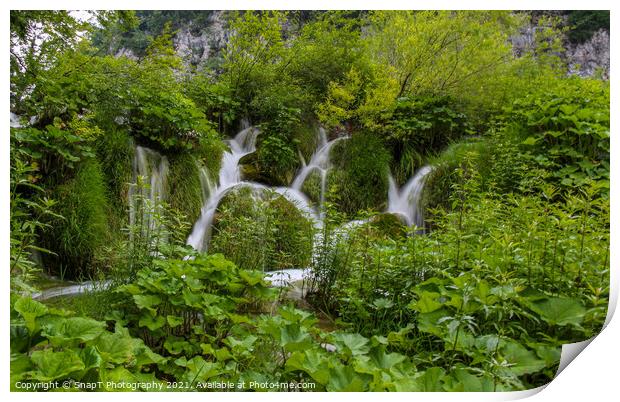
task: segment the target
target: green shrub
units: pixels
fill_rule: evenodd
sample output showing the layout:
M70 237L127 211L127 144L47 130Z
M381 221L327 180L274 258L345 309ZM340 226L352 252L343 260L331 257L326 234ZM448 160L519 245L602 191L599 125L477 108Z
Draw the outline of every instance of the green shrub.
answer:
M348 140L338 142L331 151L333 167L328 174L328 185L330 189L330 194L337 196L337 199L332 199L339 209L352 217L360 210L369 209L380 210L384 208L387 197L390 155L382 142L378 137L365 133L356 133Z
M404 183L421 165L422 157L438 152L451 143L466 135L471 130L466 116L458 110L453 100L447 97L429 96L421 97L404 97L397 99L392 115L382 128L382 130L390 141L394 158L394 170L397 181Z
M108 192L108 198L112 213L110 219L114 232L119 232L126 222L128 214L128 202L127 198L129 185L132 179L132 170L134 154L134 144L132 139L126 132L119 130L110 130L98 138L97 143L97 154Z
M532 167L547 170L550 174L547 181L557 187L570 191L576 188L587 186L590 181L595 181L608 190L603 191L608 195L610 166L610 121L609 84L600 80L571 78L558 81L541 91L527 96L517 101L505 110L504 125L504 135L520 143L520 149L528 158Z
M96 267L89 266L95 255L110 238L108 222L108 205L107 192L101 167L98 161L90 160L83 163L77 170L75 176L66 183L58 185L54 190L54 198L58 200L58 212L65 219L57 219L49 223L51 227L42 234L42 243L56 255L44 255L45 266L51 273L72 278L78 278L88 276L96 273Z
M184 152L183 153L173 154L169 156L169 171L166 182L167 186L167 201L170 207L179 211L184 215L189 222L195 222L199 217L203 203L199 168L195 159L190 153Z
M11 299L11 331L10 335L11 355L10 378L12 391L25 390L16 383L35 385L42 387L33 390L46 390L46 386L54 390L84 391L78 384L90 383L95 385L97 391L114 391L130 380L139 383L161 382L154 376L154 368L166 359L155 353L139 339L131 337L125 328L117 326L114 331L108 331L106 322L86 317L73 316L66 311L49 308L38 302L26 297Z
M223 253L240 267L265 271L283 268L304 267L309 265L312 252L313 225L291 202L277 194L257 194L247 187L228 193L218 208L214 222L213 235L210 251Z

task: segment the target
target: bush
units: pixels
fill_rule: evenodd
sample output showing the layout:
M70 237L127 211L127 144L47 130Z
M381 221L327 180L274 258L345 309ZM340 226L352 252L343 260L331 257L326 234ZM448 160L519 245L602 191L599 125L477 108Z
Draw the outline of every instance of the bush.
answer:
M107 191L99 162L95 160L90 160L83 163L77 170L75 177L67 182L56 187L53 192L54 198L58 200L58 212L65 219L56 219L50 223L51 227L42 234L42 241L45 247L56 255L45 255L44 262L47 269L51 273L72 278L82 278L96 273L96 267L92 267L90 263L101 246L105 244L110 237L108 222L108 207Z
M382 129L392 145L394 160L394 170L397 181L404 183L421 165L422 157L438 152L451 143L466 135L470 130L467 118L464 114L458 111L453 100L447 97L429 96L403 97L397 100L391 117L385 124Z
M190 222L195 222L200 215L203 202L199 168L196 160L190 153L184 152L183 153L173 154L169 156L169 171L166 182L167 186L166 194L168 194L167 201L170 207L179 211Z
M601 186L607 189L604 193L608 194L610 166L610 133L609 84L598 80L572 78L557 81L543 92L534 93L519 100L505 110L503 134L519 143L521 152L526 155L532 166L550 172L548 181L555 186L569 191L575 188L587 186L589 181L599 182Z
M338 208L352 217L360 210L369 209L380 210L384 208L387 197L390 155L378 137L365 133L356 133L348 140L339 142L332 150L333 169L328 173L328 183L331 199Z
M246 269L270 270L295 267L305 267L309 265L312 252L313 228L312 223L288 200L277 194L254 193L248 188L241 188L230 193L225 197L219 207L214 220L213 235L210 251L223 253L238 265Z

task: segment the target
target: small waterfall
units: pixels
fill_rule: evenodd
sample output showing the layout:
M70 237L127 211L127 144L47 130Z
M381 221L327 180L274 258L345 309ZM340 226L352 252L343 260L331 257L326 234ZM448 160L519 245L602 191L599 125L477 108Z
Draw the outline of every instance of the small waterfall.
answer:
M145 147L137 146L135 150L133 165L133 181L128 190L129 208L130 214L129 219L131 227L137 223L138 213L140 213L141 221L143 230L156 228L157 224L152 215L161 206L161 201L165 201L165 193L166 181L169 168L169 164L167 158L155 151Z
M324 202L326 189L327 173L331 167L330 154L332 147L338 142L349 137L340 137L328 142L324 128L319 128L318 133L318 143L317 148L313 154L309 163L304 165L294 179L291 185L291 188L297 191L301 191L301 189L308 176L314 171L319 172L321 181L319 208L320 219L324 218L322 208Z
M13 128L18 128L22 127L21 122L20 124L19 116L12 112L10 112L10 127Z
M408 226L424 227L424 219L423 210L421 206L421 198L426 177L432 170L432 166L424 166L417 171L401 189L398 188L392 176L389 177L388 206L387 212L394 213L403 216Z
M203 203L207 201L212 194L214 194L216 187L212 181L208 169L204 166L199 164L198 168L199 170L199 177L201 185L202 199Z
M256 149L256 141L259 131L253 127L246 127L239 132L235 137L227 142L230 148L230 150L223 153L219 178L219 183L217 187L211 186L201 211L201 216L195 224L191 233L186 243L198 251L204 251L210 239L214 214L222 198L226 195L228 191L241 183L241 172L239 164L240 159L244 156L254 152ZM205 186L203 186L203 195L205 192ZM244 122L244 127L248 122Z

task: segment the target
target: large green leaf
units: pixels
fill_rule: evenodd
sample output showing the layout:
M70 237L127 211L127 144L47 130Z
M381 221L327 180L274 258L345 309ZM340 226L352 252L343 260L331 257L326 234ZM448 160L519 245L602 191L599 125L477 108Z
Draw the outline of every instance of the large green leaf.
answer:
M356 392L364 391L369 381L366 375L357 373L349 366L344 366L338 363L338 365L330 369L329 379L326 387L327 391Z
M141 309L147 309L155 315L156 310L154 307L158 305L162 302L161 298L155 295L146 295L138 294L133 296L134 301L137 306Z
M433 367L426 370L421 376L416 378L420 391L427 392L436 392L443 391L443 380L445 376L445 373L443 369L438 367Z
M23 297L18 300L14 303L14 308L24 319L27 327L31 334L35 332L36 326L35 319L44 315L48 313L48 308L41 303L36 301L29 297Z
M500 353L505 358L509 365L509 369L514 375L518 376L535 373L546 367L546 362L538 358L536 354L515 341L508 341L501 349Z
M547 298L536 300L527 300L526 303L528 307L540 316L543 320L551 325L574 325L578 326L582 321L585 314L586 310L582 303L578 300L573 298L564 298L557 297L553 298Z
M122 335L118 333L108 333L106 332L99 337L96 342L95 345L102 358L105 362L116 363L124 363L130 360L133 355L133 343L131 338Z
M332 335L335 345L339 351L347 354L353 356L364 354L369 352L369 340L361 335L356 333L334 333Z
M322 385L324 385L328 383L330 373L328 365L329 358L322 350L312 349L305 349L307 350L293 352L286 362L286 367L287 371L293 371L298 370L307 373L313 380Z
M185 381L191 384L196 384L196 382L205 382L210 378L218 375L222 372L219 363L207 362L200 356L196 356L187 362L185 366L187 370L180 380Z
M434 311L442 307L442 303L437 300L442 296L440 294L435 292L422 291L418 293L419 295L419 299L410 303L409 307L421 313L429 313Z
M82 360L75 351L69 350L58 352L54 352L51 348L38 351L33 351L31 358L37 369L33 372L33 378L37 380L45 382L65 378L72 373L83 370L85 366Z
M51 324L45 325L43 331L43 335L49 338L52 345L63 345L72 341L87 342L95 339L105 331L105 323L88 318L78 317L71 317Z
M300 327L298 324L288 324L280 329L280 345L288 351L302 350L310 346L313 342L311 337L305 328Z

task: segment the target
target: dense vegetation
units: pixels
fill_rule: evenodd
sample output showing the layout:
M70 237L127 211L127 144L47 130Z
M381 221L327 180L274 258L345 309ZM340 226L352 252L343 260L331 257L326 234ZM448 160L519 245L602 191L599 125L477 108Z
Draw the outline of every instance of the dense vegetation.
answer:
M95 12L87 23L63 11L11 11L11 110L19 121L12 123L10 139L11 255L11 389L52 389L62 381L75 390L95 382L97 390L251 390L404 391L496 391L528 389L548 383L556 374L562 344L585 340L599 332L606 316L609 293L609 206L610 140L609 81L570 76L561 51L567 39L581 43L610 21L608 12L574 12L564 16L497 11L229 12L224 14L227 43L203 64L180 58L173 47L179 31L203 32L215 16L210 12ZM185 244L204 203L212 196L230 136L249 122L260 129L255 150L241 159L244 178L274 187L288 186L317 148L317 129L324 127L330 140L346 136L331 149L324 193L316 170L301 187L322 219L320 225L280 193L241 187L224 195L214 214L208 251L200 252ZM398 216L385 212L390 179L401 186L425 165L433 166L423 186L424 229L405 226ZM40 297L50 279L95 280L95 289L74 296ZM270 270L309 267L309 277L288 287L275 287L264 277ZM510 39L535 20L535 46L516 56ZM161 182L138 173L148 155L156 155Z

